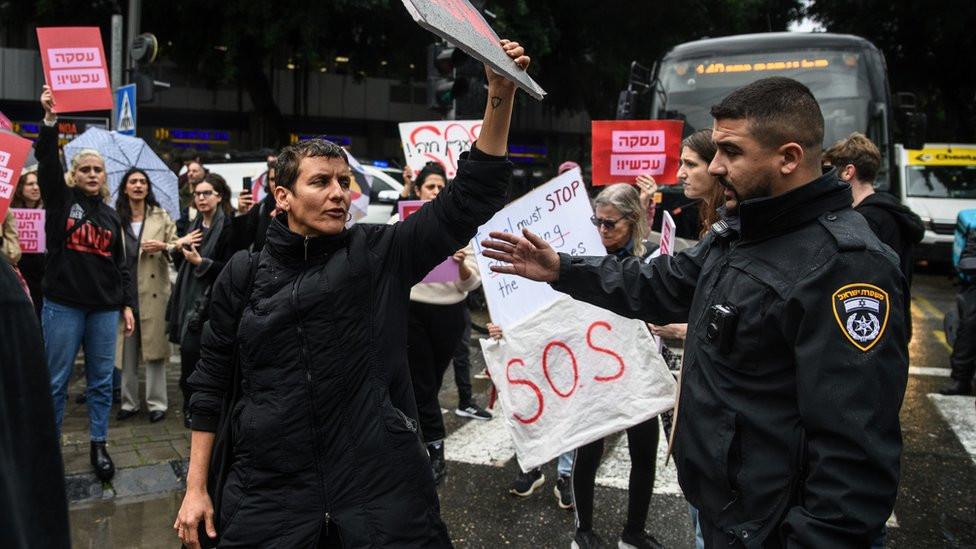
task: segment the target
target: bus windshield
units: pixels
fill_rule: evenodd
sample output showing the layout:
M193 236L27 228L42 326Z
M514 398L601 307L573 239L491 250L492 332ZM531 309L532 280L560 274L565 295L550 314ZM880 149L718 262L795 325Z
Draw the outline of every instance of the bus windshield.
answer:
M976 198L976 166L932 166L910 165L908 169L908 183L907 192L908 196L940 198Z
M867 72L866 63L860 52L821 49L783 52L758 52L709 58L670 59L662 64L659 77L664 96L658 99L663 102L658 111L658 116L670 116L675 112L693 130L711 126L713 122L708 110L735 89L766 76L785 76L799 81L807 86L818 100L825 119L825 145L847 137L853 131L865 132L868 127L871 102L881 100L874 97Z

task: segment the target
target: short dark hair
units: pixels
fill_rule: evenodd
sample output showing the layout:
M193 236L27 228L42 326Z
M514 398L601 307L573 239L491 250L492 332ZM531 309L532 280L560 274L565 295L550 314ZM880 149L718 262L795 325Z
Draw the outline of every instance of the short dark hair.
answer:
M315 138L297 142L282 149L275 162L276 172L276 186L284 187L293 192L299 173L299 167L302 159L314 157L340 158L349 164L345 152L339 145L321 138Z
M762 144L769 148L777 148L786 143L797 142L806 150L819 152L823 148L824 130L823 115L815 98L806 86L795 80L783 77L770 77L758 80L734 91L711 109L711 115L716 119L747 120L751 134Z
M846 139L837 142L830 146L823 154L823 158L839 170L849 164L854 166L859 180L865 182L873 182L876 177L881 165L881 154L876 145L866 136L859 132L854 132Z

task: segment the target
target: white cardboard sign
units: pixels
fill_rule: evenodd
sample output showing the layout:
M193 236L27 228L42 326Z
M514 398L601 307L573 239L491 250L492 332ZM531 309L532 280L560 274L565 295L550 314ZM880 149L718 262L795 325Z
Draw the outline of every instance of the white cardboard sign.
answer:
M505 207L488 222L479 228L474 240L479 269L492 321L506 329L523 321L537 311L553 302L560 294L544 283L536 282L517 276L494 273L488 267L497 262L482 255L481 241L489 238L489 233L494 231L521 234L522 229L526 228L543 238L557 251L577 256L588 255L602 255L606 253L597 230L589 220L593 213L579 170L573 169L539 187Z
M673 407L676 388L675 380L657 351L645 324L560 295L558 299L525 321L506 328L502 340L481 339L482 348L491 377L497 389L505 423L513 439L521 469L525 471L543 464L563 453L645 421Z
M480 134L482 120L446 120L444 121L407 122L398 124L407 164L416 176L427 163L432 161L440 163L444 168L449 180L456 175L458 158L462 152L469 150Z

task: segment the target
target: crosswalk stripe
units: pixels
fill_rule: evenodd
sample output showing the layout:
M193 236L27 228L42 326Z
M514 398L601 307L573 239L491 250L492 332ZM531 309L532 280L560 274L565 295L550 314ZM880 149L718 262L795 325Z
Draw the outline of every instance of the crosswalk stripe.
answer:
M949 377L952 369L946 368L920 367L909 367L909 374L912 375L932 376L943 377Z
M445 459L448 461L497 467L504 467L515 455L515 449L504 423L504 419L497 415L490 421L470 421L449 435L445 441ZM626 435L622 434L612 448L608 448L596 476L596 485L624 489L628 489L630 466L629 450ZM655 494L681 494L673 461L668 466L664 465L667 439L662 430L657 455L657 472L654 490Z
M611 450L605 453L603 460L596 476L596 485L627 490L629 485L630 463L628 437L623 433ZM657 456L657 466L654 487L654 494L683 495L677 480L676 470L673 460L665 467L665 458L667 450L667 438L662 427L660 435Z
M939 411L974 462L976 464L976 411L974 411L974 397L961 395L949 396L933 393L928 396Z
M513 443L504 424L504 419L498 415L502 412L497 408L494 418L488 421L471 420L448 436L445 442L445 460L480 465L489 465L502 468L515 454Z

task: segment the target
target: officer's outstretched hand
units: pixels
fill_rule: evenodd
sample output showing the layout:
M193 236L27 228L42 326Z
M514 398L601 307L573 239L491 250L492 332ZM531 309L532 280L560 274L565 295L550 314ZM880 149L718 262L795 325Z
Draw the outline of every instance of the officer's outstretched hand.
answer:
M506 274L513 274L537 281L550 282L558 280L560 263L559 256L547 242L527 229L523 229L524 238L514 234L501 232L492 232L488 234L492 240L482 240L482 246L486 249L481 253L486 257L503 262L505 264L489 266L491 271Z

